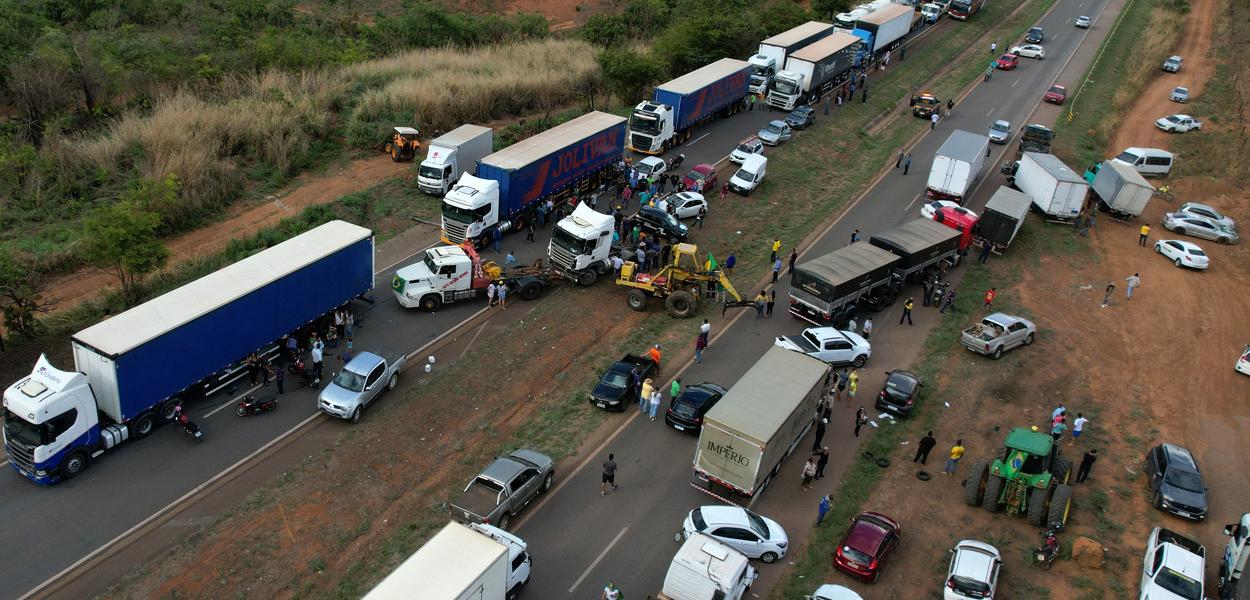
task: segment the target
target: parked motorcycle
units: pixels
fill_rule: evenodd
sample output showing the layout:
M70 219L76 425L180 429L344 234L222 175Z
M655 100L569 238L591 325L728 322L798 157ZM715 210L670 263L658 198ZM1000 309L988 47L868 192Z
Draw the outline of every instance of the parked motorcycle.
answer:
M252 394L248 394L240 402L237 406L235 411L236 415L242 417L254 414L258 414L276 409L278 404L278 399L276 395L272 395L259 398Z
M1062 526L1058 524L1053 524L1044 535L1044 543L1035 550L1035 564L1045 570L1049 570L1059 553L1059 544L1057 538L1057 534Z
M301 355L287 365L288 373L299 377L299 381L305 386L314 388L315 389L319 387L314 376L315 375L311 370L311 365L306 363Z
M944 281L934 283L931 298L931 306L938 307L944 296L949 286L949 282Z
M183 428L186 433L194 438L198 442L202 442L204 435L198 425L191 421L187 415L183 411L181 405L175 406L175 419Z

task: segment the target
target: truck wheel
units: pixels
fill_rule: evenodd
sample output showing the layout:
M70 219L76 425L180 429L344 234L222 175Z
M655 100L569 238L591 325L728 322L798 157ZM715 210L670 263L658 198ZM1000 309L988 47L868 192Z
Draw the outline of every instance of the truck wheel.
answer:
M776 561L778 557L776 553L770 551L765 553L760 556L760 561L766 564L771 564Z
M506 513L501 516L498 525L499 528L505 531L508 530L512 520L512 516Z
M397 386L398 376L396 373L392 373L388 381L387 386L387 390L393 390Z
M175 418L176 412L176 408L179 404L179 400L175 398L176 399L169 399L162 404L159 410L160 419L165 422L171 422Z
M530 301L538 299L543 295L544 289L542 283L535 281L531 281L523 286L520 291L520 296L525 300Z
M627 296L627 303L630 308L636 311L645 311L647 307L647 295L642 290L636 289L631 289Z
M1048 526L1054 524L1065 525L1070 511L1072 496L1072 488L1067 485L1060 485L1055 488L1050 500L1046 523L1042 526Z
M683 319L692 317L697 309L697 302L694 297L689 291L679 290L670 293L665 302L665 306L666 310L671 317L676 318Z
M996 513L999 509L999 502L998 502L1005 479L995 475L989 474L985 482L981 506L982 508L991 513Z
M89 461L87 454L81 451L71 453L61 464L61 475L63 479L70 479L80 474L87 468Z
M1034 340L1034 334L1030 333L1031 334L1028 334L1023 342L1023 344L1027 346L1032 344Z
M975 507L981 505L984 492L985 483L988 475L988 463L984 461L978 461L972 465L968 479L965 481L964 498L966 505Z
M597 281L598 275L592 267L576 272L574 279L575 283L580 286L591 286Z
M859 355L852 361L852 365L857 368L861 367L866 363L867 357L863 355Z
M1003 350L1001 346L1000 346L995 349L992 355L992 359L996 360L1000 359L1003 354Z
M129 426L131 437L135 439L141 439L151 434L155 428L156 424L156 417L155 413L149 411L138 416Z
M1040 489L1034 488L1029 492L1028 500L1027 519L1030 525L1037 527L1045 526L1049 507L1048 505L1053 493L1054 488L1053 486L1046 489Z
M359 406L357 406L352 413L350 417L350 421L354 424L359 423L362 417L362 408Z
M553 484L554 478L554 472L549 472L545 478L542 489L542 493L548 492L551 488Z
M420 308L428 312L436 312L441 306L442 302L440 297L435 294L428 294L422 298L419 304Z

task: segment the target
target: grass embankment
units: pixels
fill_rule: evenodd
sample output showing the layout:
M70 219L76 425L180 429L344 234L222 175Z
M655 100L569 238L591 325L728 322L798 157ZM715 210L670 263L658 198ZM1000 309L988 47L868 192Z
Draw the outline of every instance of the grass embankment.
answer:
M1172 48L1183 32L1180 25L1189 6L1183 0L1130 0L1113 26L1113 32L1104 41L1094 62L1068 100L1067 109L1055 126L1054 152L1079 172L1085 167L1101 161L1110 153L1121 149L1108 149L1117 128L1123 125L1121 119L1134 103L1148 78L1158 70L1167 48ZM1071 123L1066 117L1071 113Z

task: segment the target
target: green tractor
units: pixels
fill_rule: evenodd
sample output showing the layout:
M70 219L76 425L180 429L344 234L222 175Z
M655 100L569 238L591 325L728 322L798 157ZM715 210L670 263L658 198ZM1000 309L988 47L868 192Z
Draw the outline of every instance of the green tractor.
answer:
M1060 449L1050 435L1025 428L1014 428L1007 435L1003 449L993 462L979 461L972 465L969 477L965 483L965 502L970 506L980 506L990 512L1006 511L1013 514L1026 514L1030 525L1045 527L1066 524L1071 505L1072 489L1068 484L1071 471L1071 462L1060 457Z

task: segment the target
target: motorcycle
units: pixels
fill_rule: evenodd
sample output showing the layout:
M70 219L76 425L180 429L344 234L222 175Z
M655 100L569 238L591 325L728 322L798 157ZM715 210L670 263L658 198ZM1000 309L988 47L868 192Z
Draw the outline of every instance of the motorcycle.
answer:
M1045 534L1044 543L1034 551L1035 564L1045 570L1049 570L1059 553L1059 544L1057 538L1057 534L1061 527L1060 525L1056 524L1050 527Z
M671 171L678 169L684 161L684 154L680 154L672 159L667 169Z
M931 306L938 307L944 296L946 291L949 286L949 282L942 281L940 282L936 282L933 286L931 301Z
M304 386L313 388L315 389L319 387L314 374L311 370L311 366L306 363L302 356L297 357L287 365L287 370L289 374L298 376L301 382Z
M202 442L204 435L198 425L191 421L187 415L183 411L181 405L175 406L175 419L183 428L186 433L194 438L198 442Z
M237 406L235 411L236 415L243 417L252 414L258 414L276 409L278 404L278 397L272 395L258 398L254 395L250 394L243 398Z

